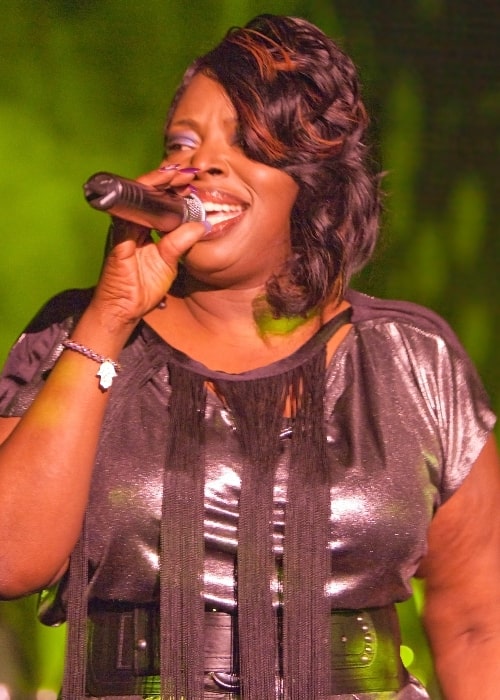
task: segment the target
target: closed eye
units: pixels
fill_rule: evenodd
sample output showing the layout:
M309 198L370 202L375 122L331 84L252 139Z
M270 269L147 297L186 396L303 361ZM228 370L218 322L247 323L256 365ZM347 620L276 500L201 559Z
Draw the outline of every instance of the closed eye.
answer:
M188 150L198 147L198 140L190 136L180 135L172 135L167 137L165 145L165 149L167 153L175 151L181 151Z

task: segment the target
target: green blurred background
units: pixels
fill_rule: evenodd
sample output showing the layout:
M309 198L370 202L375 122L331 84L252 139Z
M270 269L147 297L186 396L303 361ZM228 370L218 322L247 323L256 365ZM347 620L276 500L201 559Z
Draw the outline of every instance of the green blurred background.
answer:
M230 25L242 24L259 12L298 14L311 20L341 42L359 66L372 119L376 158L385 172L386 211L381 245L372 265L354 282L357 288L384 296L404 298L433 307L452 324L480 371L497 411L500 406L500 371L495 352L500 341L497 262L499 255L496 214L499 197L498 161L500 102L497 68L500 5L493 0L327 0L190 0L9 0L2 5L0 84L0 192L2 211L0 262L0 363L23 326L49 296L64 288L92 285L98 273L107 223L105 217L87 207L80 185L96 170L109 170L131 177L155 167L162 154L161 128L168 102L187 62L213 45ZM35 622L35 599L0 603L0 699L51 698L60 681L64 629L47 629ZM419 619L422 591L417 582L413 599L399 607L404 629L403 656L410 670L429 684L434 699L439 699Z

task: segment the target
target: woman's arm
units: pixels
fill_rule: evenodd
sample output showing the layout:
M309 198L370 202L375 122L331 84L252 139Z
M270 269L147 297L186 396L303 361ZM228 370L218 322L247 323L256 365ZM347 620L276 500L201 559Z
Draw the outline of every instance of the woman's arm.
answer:
M46 586L62 575L80 532L89 492L91 477L101 429L110 391L101 391L96 376L98 364L77 352L65 351L56 363L43 387L22 419L0 419L0 565L0 598L12 598L27 594ZM176 275L178 259L207 231L202 223L186 223L154 244L147 229L119 222L113 247L107 259L93 298L73 332L72 339L105 357L116 360L138 321L161 301ZM175 176L179 180L189 180L193 175Z
M98 364L74 352L63 353L37 397L22 419L1 419L0 430L0 502L0 597L11 598L29 593L54 581L62 574L68 557L79 535L86 505L99 434L109 393L100 391L96 375ZM131 331L125 327L106 330L97 319L95 310L90 308L83 316L73 335L74 339L115 360Z
M467 478L454 495L438 511L429 529L429 549L419 573L426 577L426 603L424 611L424 620L434 655L437 673L447 700L475 700L500 697L500 462L494 439L491 435Z

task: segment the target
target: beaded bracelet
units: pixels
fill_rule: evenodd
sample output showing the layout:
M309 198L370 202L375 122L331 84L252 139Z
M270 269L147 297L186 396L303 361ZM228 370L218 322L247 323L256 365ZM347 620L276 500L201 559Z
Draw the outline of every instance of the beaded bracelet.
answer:
M116 375L121 369L120 364L112 360L101 355L87 347L79 343L67 339L62 342L63 347L78 353L96 362L100 365L96 375L99 379L99 387L105 391L110 388Z

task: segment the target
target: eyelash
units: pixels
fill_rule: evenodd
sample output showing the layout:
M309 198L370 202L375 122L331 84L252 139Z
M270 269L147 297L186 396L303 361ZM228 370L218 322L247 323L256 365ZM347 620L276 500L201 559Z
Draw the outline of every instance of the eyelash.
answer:
M167 153L175 151L179 151L191 149L196 147L196 144L194 140L186 139L179 139L177 140L172 140L167 142L166 147L166 151Z
M178 137L168 141L166 143L165 151L167 155L173 152L179 152L185 150L195 149L199 144L194 139ZM232 140L232 145L237 148L244 149L245 142L242 134L239 129L235 134Z

